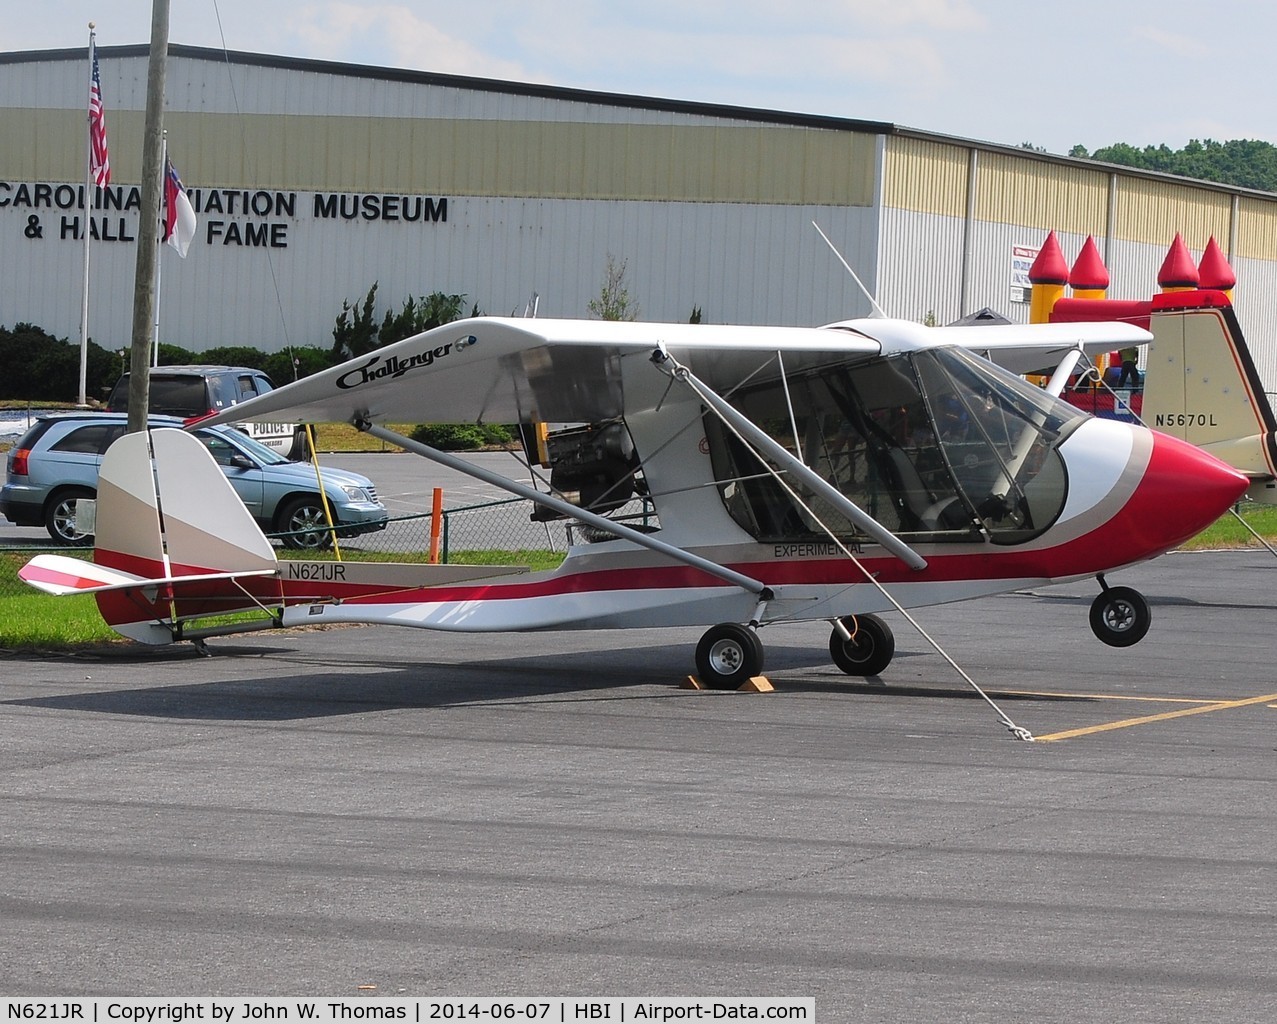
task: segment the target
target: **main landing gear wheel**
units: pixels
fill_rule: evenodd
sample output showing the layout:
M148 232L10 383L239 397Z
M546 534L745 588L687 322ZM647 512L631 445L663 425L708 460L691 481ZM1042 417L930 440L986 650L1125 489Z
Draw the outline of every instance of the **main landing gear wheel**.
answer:
M1090 625L1096 636L1104 643L1114 647L1127 647L1137 643L1147 634L1151 621L1151 613L1146 599L1136 590L1126 587L1106 587L1093 601L1090 611Z
M695 661L699 679L710 689L735 689L762 670L764 654L763 646L755 631L745 626L734 623L723 623L710 628L702 637L696 648Z
M831 656L836 666L846 674L856 676L876 676L887 668L894 656L894 635L888 625L874 614L843 617L840 622L852 636L850 640L844 640L837 627L832 631L829 644Z

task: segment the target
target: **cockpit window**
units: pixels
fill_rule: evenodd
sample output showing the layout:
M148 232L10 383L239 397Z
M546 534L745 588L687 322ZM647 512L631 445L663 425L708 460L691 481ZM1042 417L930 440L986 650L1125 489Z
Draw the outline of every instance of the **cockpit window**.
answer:
M1046 529L1063 508L1066 486L1064 466L1056 451L1059 440L1083 415L1025 382L960 349L946 347L848 365L835 365L742 389L730 396L735 407L887 529L912 540L1022 542ZM714 416L705 417L714 471L725 505L735 521L761 541L825 536L824 526L843 540L859 540L852 523L790 474L773 477L765 463Z

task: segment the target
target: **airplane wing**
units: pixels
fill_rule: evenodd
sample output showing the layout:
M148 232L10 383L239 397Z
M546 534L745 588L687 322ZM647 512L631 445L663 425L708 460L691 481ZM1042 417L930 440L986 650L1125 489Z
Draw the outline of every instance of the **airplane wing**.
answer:
M1081 347L1090 357L1132 346L1147 344L1153 339L1151 333L1133 324L1118 322L1096 322L1092 323L1060 323L1025 325L974 325L931 328L930 332L938 343L959 345L1017 374L1051 371L1064 355Z
M788 367L850 355L873 356L881 352L880 342L864 335L829 329L538 319L478 318L454 322L380 349L221 412L204 422L212 423L262 419L296 422L348 422L359 417L374 422L600 422L626 413L621 369L624 359L647 359L660 346L684 354L693 352L698 374L714 386L733 387L780 349Z
M1079 344L1090 355L1148 341L1151 336L1138 327L1117 323L975 326L932 328L900 320L867 319L815 328L482 317L454 322L377 350L221 412L203 422L216 423L255 419L298 423L368 421L374 423L413 422L601 422L638 410L626 404L622 368L626 360L646 360L661 346L694 367L699 378L720 393L734 388L781 352L787 372L828 361L945 344L961 345L1019 374L1052 367Z

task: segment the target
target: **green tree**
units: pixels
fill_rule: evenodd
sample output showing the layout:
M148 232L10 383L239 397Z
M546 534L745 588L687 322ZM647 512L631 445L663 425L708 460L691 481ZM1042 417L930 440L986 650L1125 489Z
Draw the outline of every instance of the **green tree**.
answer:
M334 341L332 351L333 361L338 362L365 354L377 346L378 330L373 313L378 284L374 281L361 306L353 305L347 300L343 300L341 311L337 318L333 332Z
M1277 191L1277 147L1260 140L1233 140L1222 142L1192 139L1181 150L1173 150L1164 144L1139 148L1126 143L1116 143L1088 153L1085 147L1075 145L1070 151L1070 156L1264 191Z
M448 294L438 291L415 300L410 295L399 314L387 312L381 326L379 334L379 344L383 346L460 319L464 316L465 294Z
M0 366L5 366L5 373L0 376L0 398L65 402L76 401L79 391L80 346L58 338L30 323L16 323L11 331L0 327ZM107 350L90 340L87 345L86 374L86 397L104 397L121 374L121 359L117 352Z
M598 297L589 301L587 307L590 313L599 319L615 321L635 321L639 315L638 306L631 300L625 282L625 277L628 261L623 259L619 264L610 252L607 256L604 282Z

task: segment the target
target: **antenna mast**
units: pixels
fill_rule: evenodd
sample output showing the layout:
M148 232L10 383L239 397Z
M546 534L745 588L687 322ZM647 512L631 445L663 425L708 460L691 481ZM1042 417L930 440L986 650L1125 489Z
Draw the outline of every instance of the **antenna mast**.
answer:
M877 303L874 297L864 285L854 271L850 265L814 219L811 223L852 278L868 300L873 310L873 316L879 318L886 318L886 314Z

